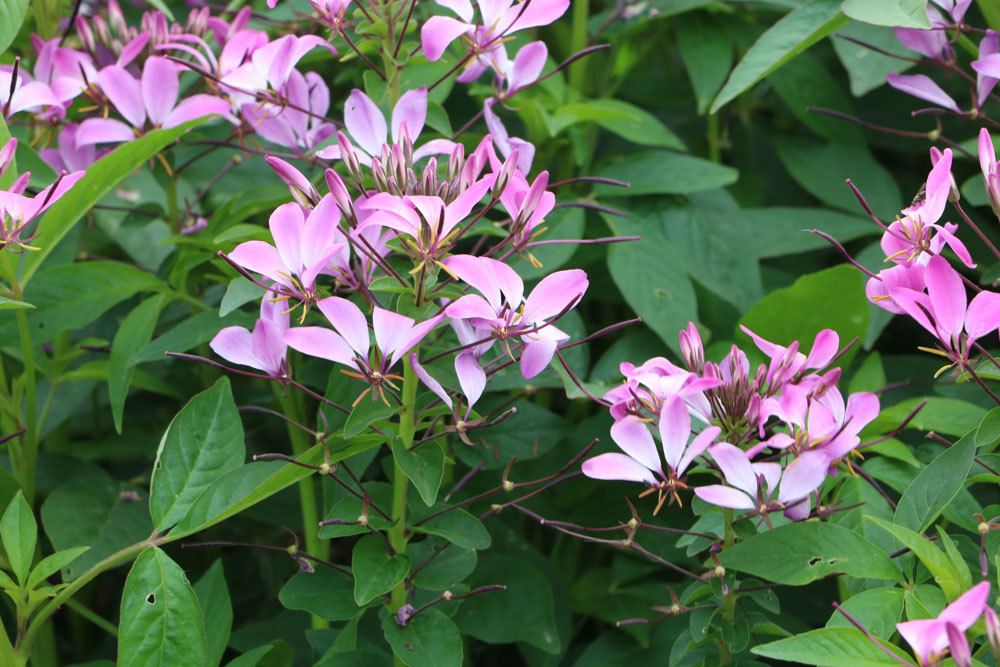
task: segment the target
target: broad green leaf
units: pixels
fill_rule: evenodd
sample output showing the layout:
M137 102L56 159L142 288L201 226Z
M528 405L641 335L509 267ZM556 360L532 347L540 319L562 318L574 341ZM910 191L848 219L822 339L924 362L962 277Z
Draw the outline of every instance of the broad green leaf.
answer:
M923 398L915 398L906 400L883 409L879 416L864 430L865 434L879 434L893 431L919 404L927 403L907 424L907 428L926 432L931 430L946 436L962 436L977 428L987 412L979 406L958 399L934 396Z
M857 619L875 636L884 639L889 639L895 631L896 624L901 620L904 603L904 590L893 587L885 587L867 590L852 596L841 605L845 611ZM843 614L835 610L826 623L826 627L854 627Z
M278 598L281 604L288 609L304 611L329 621L347 621L358 615L361 610L354 600L352 579L350 573L337 571L322 566L313 573L301 572L294 575L279 591Z
M59 333L79 329L92 323L110 308L140 292L161 290L164 284L153 275L123 263L104 261L65 264L43 270L28 288L24 299L36 307L26 313L33 340L38 343L49 341ZM10 320L0 327L0 336L16 338L14 318L6 318Z
M596 185L594 192L598 197L628 197L653 194L685 194L715 189L734 183L738 177L738 172L733 168L688 155L666 151L648 151L623 156L604 163L598 170L598 175L624 181L630 184L630 188L624 189L608 185Z
M811 232L812 228L823 231L844 242L867 236L877 236L881 231L872 222L859 217L821 208L766 207L741 210L740 215L749 225L754 237L757 253L760 258L770 258L828 248L830 243Z
M924 536L906 527L892 523L870 516L864 516L865 520L870 521L891 535L901 544L910 549L913 553L925 566L945 593L949 600L953 600L965 590L962 586L962 577L959 571L946 555Z
M892 658L877 647L861 632L855 628L832 627L814 630L798 635L755 647L751 649L754 654L775 660L798 663L820 667L875 667L898 666L901 662ZM905 660L906 656L897 650L901 659Z
M256 667L260 664L261 660L270 654L275 645L273 644L266 645L257 647L235 658L227 663L225 667Z
M16 162L16 157L13 155L7 169L0 177L0 189L9 189L16 179L18 174L18 168ZM8 127L4 118L0 117L0 149L6 144L11 137ZM22 0L0 0L0 17L2 17L4 11L4 7L12 7ZM24 2L25 8L28 2ZM1 53L5 47L0 49ZM20 148L22 142L17 146Z
M194 590L204 617L206 630L208 666L219 665L229 640L233 621L233 609L225 578L221 559L216 559L205 573L194 585Z
M806 190L826 204L858 216L865 214L844 180L849 178L863 193L876 214L885 219L892 219L904 203L898 187L891 173L875 160L866 148L824 143L795 138L777 140L778 155L790 176Z
M478 560L476 551L451 545L416 574L412 583L418 588L434 591L452 590L475 570ZM413 563L422 563L437 549L445 545L444 540L434 539L428 539L409 543L406 550Z
M10 566L21 585L26 583L34 555L37 539L37 525L31 508L20 491L7 507L0 521L0 535Z
M100 561L121 549L145 539L153 531L146 502L123 492L119 485L108 479L83 482L57 488L44 502L41 509L41 519L46 534L56 549L61 551L80 546L90 546L89 550L62 568L63 581L71 581Z
M483 554L478 567L468 585L504 584L507 590L474 596L463 601L454 618L462 633L486 642L496 644L526 642L546 653L557 654L561 651L561 643L556 625L555 608L551 586L544 573L525 559L488 551Z
M926 29L930 29L931 25L926 10L927 0L879 0L875 2L868 0L844 0L842 7L844 13L849 17L857 21L881 26Z
M592 122L628 141L639 145L674 149L684 151L686 147L680 138L649 112L621 100L603 98L568 104L557 108L549 122L549 128L552 134L556 135L571 125L583 122Z
M241 326L252 329L258 315L236 310L221 318L213 311L206 311L185 319L156 338L133 357L133 364L138 364L166 359L166 352L186 352L210 340L223 328L229 326Z
M0 296L0 310L27 309L36 308L33 304L15 300L7 297Z
M391 646L396 657L408 667L460 667L463 663L463 650L462 639L453 621L442 610L430 608L411 619L405 627L398 625L393 615L388 613L382 615L382 629L386 640Z
M140 303L122 322L117 331L111 347L108 370L108 383L109 395L116 432L121 433L124 407L128 390L134 371L133 356L148 344L153 334L159 312L163 304L163 295L156 295Z
M183 570L160 549L153 547L142 552L133 565L126 580L122 598L118 644L118 667L174 667L178 665L208 665L205 622L196 596Z
M847 20L840 12L840 0L811 0L790 12L767 30L750 49L733 71L712 105L711 112L713 113L790 60L843 25Z
M960 590L965 591L972 587L972 575L969 566L962 554L960 553L956 544L940 525L935 526L939 539L939 541L955 571L958 576Z
M83 217L97 203L121 181L138 167L205 120L205 118L194 120L174 128L151 131L141 138L124 143L89 167L84 177L74 185L72 189L51 206L37 226L37 235L46 240L39 251L28 253L26 261L22 264L21 279L22 286L28 284L47 256L55 249L59 242Z
M643 228L641 242L614 244L608 248L607 257L608 268L612 279L627 303L650 329L658 335L665 344L680 354L677 332L689 322L698 320L697 303L694 288L684 268L682 259L677 255L663 232L655 228ZM630 232L637 226L630 221L624 221L616 226L616 230Z
M886 386L887 380L881 356L876 350L867 355L859 367L851 377L849 385L849 392L854 393L864 391L874 392Z
M171 532L171 537L178 539L214 525L268 498L313 473L307 468L290 463L270 462L258 462L248 464L224 474L207 489L194 503L186 516L178 522ZM332 450L330 463L334 463L381 444L385 441L376 435L352 439L347 446L335 441L331 443ZM298 457L297 461L314 466L321 464L324 460L324 447L318 443Z
M856 116L851 97L844 88L841 77L832 74L823 60L808 53L803 53L767 77L767 81L797 120L817 135L834 143L862 147L867 143L865 137L859 126L816 112L812 108L823 108ZM870 227L879 228L869 222Z
M410 560L405 554L389 555L386 544L379 538L373 535L363 536L355 545L352 554L352 569L354 576L354 601L359 605L364 605L387 593L404 580L410 570Z
M970 433L946 449L919 473L905 490L897 505L893 522L922 533L941 513L962 489L972 467L976 451L975 434Z
M390 405L378 400L373 400L374 396L367 396L358 402L347 418L343 428L345 437L350 438L360 435L372 424L377 421L390 418L399 411L398 406ZM362 385L355 385L359 394Z
M229 284L221 301L219 311L219 316L224 317L245 304L250 302L259 301L264 295L264 290L249 280L241 276L236 276Z
M886 75L892 72L901 73L913 67L913 63L877 51L841 37L852 37L890 54L907 57L912 57L912 52L902 45L889 28L861 23L851 23L840 30L831 40L835 51L843 67L847 70L851 92L855 97L859 97L885 84Z
M808 352L817 333L827 327L838 332L842 346L847 344L854 336L863 337L867 325L869 314L862 273L847 265L842 265L803 276L789 287L771 292L752 307L743 317L741 323L765 339L783 345L789 345L794 339L799 341L803 352ZM843 367L848 367L859 346L854 346L837 363ZM754 349L748 337L738 329L735 334L738 341L747 343L746 349Z
M29 0L0 0L0 53L5 52L17 35L25 18L29 4ZM2 91L5 100L8 91Z
M1000 408L994 408L985 415L976 431L975 438L977 448L983 449L986 451L992 451L993 446L1000 440Z
M194 396L172 420L160 442L151 480L150 511L156 530L162 534L186 515L199 497L224 474L242 466L245 453L244 435L241 420L233 398L228 378L223 377L210 388Z
M414 517L413 531L439 536L459 547L467 549L481 550L489 547L491 542L490 535L480 521L471 514L460 508L455 508L426 522L420 523L420 514ZM424 514L429 515L444 509L445 505L439 504L431 508Z
M709 14L700 12L691 12L678 17L675 23L678 48L697 100L697 112L703 114L725 81L731 67L733 55L733 45L731 37Z
M903 579L897 566L873 544L857 533L834 524L814 522L795 522L756 535L720 552L719 558L724 567L753 575L773 582L791 585L803 585L834 573L845 573L859 578L898 581Z
M28 578L27 588L35 588L44 582L51 576L77 559L84 553L89 550L90 546L80 546L62 550L52 554L42 559L32 570Z
M413 483L425 505L429 506L433 505L436 499L444 473L445 453L441 440L433 440L425 443L415 449L408 449L397 439L393 439L391 446L393 457L396 463L406 476Z

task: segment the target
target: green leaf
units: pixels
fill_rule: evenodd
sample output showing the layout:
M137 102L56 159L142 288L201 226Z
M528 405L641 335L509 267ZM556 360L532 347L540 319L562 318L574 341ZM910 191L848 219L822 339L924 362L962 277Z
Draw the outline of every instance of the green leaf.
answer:
M992 447L1000 440L1000 407L991 410L985 415L976 431L975 438L977 448L981 448L987 451L991 451Z
M960 437L977 428L987 412L979 406L958 399L932 396L924 398L915 398L906 400L883 409L879 416L863 431L867 434L880 434L892 431L923 402L927 403L907 425L908 429L923 431L934 431L943 435Z
M972 467L976 450L975 433L970 433L943 451L914 478L904 492L897 505L893 522L922 533L942 512L964 487L967 478Z
M851 266L842 265L800 277L791 287L773 291L755 304L743 317L741 323L765 339L786 346L796 339L800 342L803 352L807 352L818 332L826 328L834 329L839 334L841 345L846 345L854 336L863 337L869 320L868 302L865 295L863 276ZM837 363L843 367L848 367L859 346L854 346ZM744 349L754 348L745 333L737 329L735 335L738 340L747 343Z
M831 41L838 58L848 74L851 92L855 97L859 97L885 84L886 75L892 72L901 73L913 67L913 63L886 54L894 54L898 56L909 57L913 54L902 45L889 28L861 23L852 23L842 28ZM854 38L865 44L878 48L880 52L861 44L840 38L844 36Z
M214 311L206 311L185 319L159 336L133 357L133 363L137 365L142 363L164 360L166 352L186 352L212 339L218 331L227 326L241 326L251 329L258 315L239 311L235 311L220 319Z
M603 164L597 171L600 176L629 182L630 187L626 189L608 185L597 185L594 190L595 195L607 197L629 197L653 194L685 194L715 189L734 183L738 177L738 170L689 155L664 151L648 151L618 157Z
M250 302L259 301L264 295L264 290L249 280L241 276L236 276L229 284L221 301L219 311L219 316L224 317L245 304Z
M62 550L52 554L42 559L32 570L28 578L27 584L27 588L31 589L36 587L44 582L51 576L77 559L84 553L89 550L90 546L80 546Z
M881 0L874 2L867 0L844 0L842 7L844 13L849 17L860 22L883 26L924 29L930 29L931 25L926 10L927 0Z
M436 499L444 473L445 454L443 443L439 440L433 440L425 443L415 449L408 449L397 439L393 439L391 445L393 458L405 475L414 485L425 504L429 506L433 505Z
M216 559L201 578L194 584L194 590L205 620L208 660L205 665L214 666L220 664L231 634L233 619L233 609L225 578L221 559Z
M789 585L803 585L834 573L845 573L858 578L903 581L897 565L873 544L857 533L834 524L814 522L795 522L756 535L721 552L718 557L725 568L748 573L766 580Z
M592 122L624 139L639 145L674 149L682 151L686 150L685 143L658 119L647 111L623 101L607 98L603 98L568 104L556 109L549 123L549 129L554 137L564 129L574 124L584 122Z
M753 234L758 257L769 258L827 248L830 243L811 232L812 228L823 231L843 242L879 234L879 229L872 222L859 217L821 208L766 207L741 210L740 215L748 224Z
M75 560L63 567L62 574L64 581L72 581L100 561L121 549L145 539L153 531L146 502L133 498L134 492L125 495L117 484L107 479L83 482L57 488L44 502L41 509L41 519L46 534L57 551L89 545L90 549Z
M350 575L328 568L319 568L314 573L300 572L294 575L279 591L278 598L281 604L288 609L304 611L329 621L347 621L359 615L360 609L353 599L353 583Z
M851 98L844 89L841 76L835 77L821 59L805 52L766 78L768 82L795 118L814 133L834 143L864 147L866 142L860 127L812 110L817 107L852 115L856 115ZM869 226L878 227L869 222Z
M110 308L140 292L161 290L164 284L155 276L123 263L100 261L65 264L46 269L40 273L25 294L25 299L36 307L26 313L32 338L37 343L49 341L59 333L79 329L92 323ZM10 317L10 322L0 327L0 336L16 338L15 325Z
M208 665L205 623L196 595L182 569L161 550L154 547L142 552L133 565L126 580L122 597L118 643L118 667L173 667L177 665Z
M949 599L953 600L964 591L961 573L945 554L924 536L908 528L874 517L865 515L864 519L873 523L891 535L900 543L911 550L916 557L922 562Z
M847 20L839 11L840 0L812 0L791 11L767 30L748 51L733 71L712 105L711 113L715 113L723 106L751 87L760 80L843 25Z
M37 540L37 525L31 508L20 491L18 492L7 507L0 521L0 535L10 566L21 585L25 585L31 566Z
M706 13L698 12L691 12L678 17L675 22L677 43L678 48L697 100L697 113L703 114L725 81L731 67L733 56L733 48L732 39L719 23Z
M5 52L17 35L25 18L29 4L29 0L0 0L0 53ZM3 91L5 99L8 91Z
M228 378L222 377L211 388L200 393L191 399L170 423L160 443L151 481L150 511L156 530L162 534L186 515L200 495L226 473L242 466L245 454L244 435L241 420L233 398Z
M357 605L364 605L387 593L404 580L410 570L410 559L405 555L388 555L386 543L374 535L366 535L355 544L352 554L352 570L354 574L354 600Z
M123 321L116 332L111 349L108 370L108 381L109 397L116 431L121 434L124 406L128 390L134 371L132 357L149 343L154 331L158 315L164 300L162 295L156 295L140 303Z
M884 587L864 591L852 596L841 605L845 611L855 618L874 635L882 639L888 639L894 634L896 624L901 620L904 603L904 590L893 587ZM834 611L825 627L854 627L841 612Z
M561 643L556 625L555 608L551 586L545 574L528 560L489 551L484 553L469 585L503 584L507 587L506 591L478 595L463 601L454 618L462 633L492 644L526 642L551 655L560 653Z
M7 297L0 296L0 310L29 309L36 307L32 304L15 300Z
M28 254L21 273L21 285L27 285L44 260L57 246L59 242L83 217L97 203L121 181L138 167L205 120L205 118L194 120L174 128L151 131L141 138L124 143L89 167L85 175L67 193L51 206L37 226L36 234L45 241L40 250Z
M391 646L396 657L408 667L460 667L463 663L463 650L462 639L453 621L443 612L435 608L430 608L411 619L405 627L398 625L393 615L386 612L382 618L382 628L385 639Z
M0 189L8 190L17 178L17 171L16 156L11 156L11 160L5 173L0 176ZM9 129L4 118L0 117L0 147L4 146L11 137ZM21 0L0 0L0 15L2 15L5 1L14 2L18 2ZM18 149L24 143L19 142ZM0 48L0 53L5 49Z
M890 665L898 666L900 662L885 654L861 632L853 627L847 628L836 627L815 630L752 648L754 654L777 660L798 663L820 667L884 667ZM897 650L902 660L907 657Z
M313 473L307 468L290 463L272 462L257 462L245 465L221 476L195 501L188 513L171 531L171 537L178 539L214 525L268 498ZM378 436L354 438L342 448L333 450L329 463L334 463L382 444L385 440ZM324 445L316 444L295 460L315 467L324 462Z
M456 508L425 522L420 522L420 515L414 517L415 522L413 526L413 531L439 536L459 547L467 549L480 550L488 548L492 542L489 534L481 522L471 514L460 508ZM446 505L440 504L429 509L424 515L428 516L443 509Z
M863 211L849 188L844 181L849 178L865 195L874 212L881 217L891 219L899 210L903 203L900 191L891 173L875 160L866 148L824 143L796 138L786 138L777 141L778 155L790 176L806 190L825 203L854 215L861 215Z
M378 400L372 400L366 396L353 408L344 425L344 436L350 438L360 435L372 424L377 421L390 418L398 412L398 406L388 405Z

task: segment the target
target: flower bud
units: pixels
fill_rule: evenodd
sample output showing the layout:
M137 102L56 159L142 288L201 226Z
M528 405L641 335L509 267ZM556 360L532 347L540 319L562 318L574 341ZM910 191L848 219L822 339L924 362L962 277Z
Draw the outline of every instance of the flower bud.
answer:
M10 138L0 149L0 177L2 177L13 160L17 144L16 138Z
M704 364L704 353L703 342L697 329L693 322L689 322L688 327L679 333L679 343L681 350L682 356L689 370L694 371L700 371Z
M96 53L96 45L94 39L94 35L89 22L83 16L78 16L75 22L76 32L79 39L84 50L93 55Z
M310 209L316 206L320 200L320 196L309 180L297 169L289 163L279 158L268 155L265 160L279 178L285 183L296 202L303 206Z
M986 606L984 610L984 621L987 639L994 654L997 658L1000 658L1000 620L997 615L990 606Z
M515 148L511 153L507 160L504 162L496 176L492 190L495 197L499 197L504 191L509 183L512 176L517 167L518 152Z
M341 213L349 223L352 228L355 226L357 221L352 200L346 186L340 176L332 169L328 168L324 173L325 179L332 197Z
M107 12L108 20L112 28L119 34L125 34L128 29L125 18L120 6L116 0L109 0L107 7Z
M957 667L972 667L972 659L971 650L964 632L960 631L953 623L947 622L946 628L951 656Z
M446 180L451 181L458 177L462 171L463 166L465 162L465 153L463 144L456 144L454 149L449 157Z
M360 184L364 182L363 174L361 173L360 164L356 154L350 141L342 132L337 132L337 138L342 160L347 168L348 174L353 181Z

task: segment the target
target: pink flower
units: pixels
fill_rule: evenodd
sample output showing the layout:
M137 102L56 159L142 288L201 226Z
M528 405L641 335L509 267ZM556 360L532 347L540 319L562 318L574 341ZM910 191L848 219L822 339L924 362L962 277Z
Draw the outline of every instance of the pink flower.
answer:
M991 136L987 128L982 128L979 135L978 146L978 155L986 189L990 202L995 214L1000 215L1000 170Z
M249 60L222 77L221 83L229 93L237 107L257 101L257 93L268 93L280 96L291 76L295 66L306 54L315 48L320 47L335 55L336 51L325 39L315 35L307 35L300 37L293 35L285 35L259 47L251 38L246 38L245 47L256 46L249 55Z
M982 106L1000 79L1000 58L995 57L1000 53L1000 34L992 30L987 30L986 35L979 43L979 58L971 63L972 68L977 72L977 109Z
M722 507L741 510L752 510L765 518L769 512L783 510L787 517L794 520L800 520L808 517L810 510L809 494L815 491L825 480L829 462L824 453L819 451L811 451L798 456L783 469L779 463L752 463L745 452L728 443L720 443L708 449L721 471L728 486L718 485L701 486L694 489L695 494L704 501ZM771 500L776 489L777 493L776 501Z
M40 157L56 171L80 171L84 170L96 161L102 155L102 151L97 150L94 145L77 145L77 135L79 128L79 124L69 122L60 132L57 147L43 149L39 153Z
M559 344L570 337L551 324L552 320L568 311L581 299L589 284L586 274L583 270L567 270L556 272L542 279L525 299L523 282L513 269L499 261L468 255L454 255L442 262L448 271L481 293L464 295L449 305L445 312L448 318L466 320L477 329L491 332L513 358L513 354L508 348L510 338L519 338L524 345L520 360L522 376L530 379L539 373L548 365Z
M990 583L984 581L972 588L946 607L936 618L915 620L898 623L895 627L911 647L921 666L931 665L951 644L953 652L955 648L961 648L961 640L965 639L964 634L989 608L987 604L990 588ZM966 641L965 650L969 650ZM949 627L954 629L949 634Z
M904 46L931 59L950 61L954 59L954 53L949 43L947 33L944 29L950 24L938 10L929 5L926 9L932 28L927 30L921 29L899 28L894 29L895 35Z
M404 93L394 107L391 116L391 144L389 130L384 115L365 93L357 89L353 90L345 103L344 112L344 123L348 134L360 150L355 151L359 162L367 166L372 165L372 158L380 157L384 146L402 144L406 140L412 144L416 143L424 127L427 109L427 87L422 87ZM414 151L413 162L431 155L452 153L456 144L447 140L432 140ZM341 147L334 144L317 152L317 156L324 159L341 160Z
M808 356L798 352L798 340L786 347L767 341L741 324L741 330L752 338L757 347L771 359L767 375L767 383L773 389L785 384L806 370L815 370L825 368L833 359L838 351L839 336L833 329L825 329L818 333Z
M151 57L146 60L140 81L135 78L121 66L115 65L108 66L98 74L98 85L127 123L115 119L91 118L84 121L77 131L77 146L101 143L114 143L131 140L146 130L148 120L151 128L172 128L194 119L213 114L228 116L229 104L220 98L202 94L194 95L179 102L179 79L176 66L165 58Z
M323 119L328 111L330 101L329 90L322 78L316 72L308 72L304 75L296 70L292 70L282 90L284 97L291 105L285 106L251 103L244 104L241 109L242 115L261 137L278 145L289 148L300 154L311 150L337 132L333 124Z
M935 336L943 347L944 355L963 367L967 362L970 349L974 341L1000 328L1000 294L986 290L980 292L968 303L965 287L960 276L945 259L935 255L929 261L925 271L926 293L903 287L890 287L890 296L902 310Z
M327 195L306 216L299 204L290 202L279 207L270 215L269 225L275 245L256 240L241 243L229 255L230 260L250 271L259 273L281 286L283 294L292 296L305 302L307 308L316 298L316 279L320 274L332 275L329 265L331 258L341 250L341 237L337 232L340 216L332 197Z
M889 73L886 78L887 83L894 88L912 96L925 100L937 105L956 112L960 111L958 104L929 77L923 74L911 75L902 75L894 73Z
M437 61L452 42L463 35L467 36L473 58L469 60L465 70L457 80L466 83L476 80L487 68L492 68L502 76L508 60L504 46L504 38L520 30L547 25L561 17L569 7L569 0L533 0L514 5L511 0L477 0L482 23L473 23L473 8L469 0L437 0L439 4L453 11L460 19L443 16L435 16L427 20L422 27L421 34L422 47L429 61Z
M284 341L284 335L289 326L290 316L285 303L269 293L261 301L260 316L255 325L252 332L242 327L234 326L222 329L210 343L210 347L216 354L230 362L260 370L275 378L285 378L290 375L286 359L287 346Z
M443 314L419 323L408 317L377 307L373 309L372 321L376 349L371 350L369 331L367 319L358 306L341 297L329 297L318 302L317 306L335 330L314 326L297 327L287 330L284 339L290 347L308 355L330 360L354 369L357 373L346 372L349 376L368 381L369 387L355 400L355 405L369 392L387 402L384 393L387 387L397 388L393 381L402 379L388 371L443 320Z
M872 303L890 312L902 315L905 311L893 301L891 294L893 289L903 287L919 291L924 290L924 266L917 264L907 265L899 264L882 270L876 276L868 280L866 286L866 295Z
M484 103L484 119L493 144L505 160L516 154L517 158L517 169L523 174L530 173L533 160L536 150L533 144L517 137L510 137L505 127L493 109L496 99L488 98ZM499 164L499 160L493 155L491 145L491 160ZM494 170L498 169L494 165Z
M520 248L531 239L534 231L554 208L556 203L555 195L548 191L549 175L547 171L541 172L530 185L520 171L514 170L507 186L500 195L500 202L511 218L509 230L515 248Z
M643 482L659 493L659 500L654 511L655 515L667 499L682 505L678 492L688 488L683 477L684 473L691 464L720 435L721 429L713 425L705 428L689 442L691 434L691 419L683 400L678 396L672 396L664 402L658 421L663 457L663 461L645 422L630 416L616 422L611 430L612 439L624 453L605 453L589 459L582 464L584 474L594 479Z

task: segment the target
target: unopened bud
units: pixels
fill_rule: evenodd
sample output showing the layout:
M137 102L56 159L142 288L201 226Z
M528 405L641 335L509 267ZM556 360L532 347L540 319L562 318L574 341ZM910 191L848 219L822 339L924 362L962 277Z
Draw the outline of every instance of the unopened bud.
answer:
M984 622L987 639L995 656L1000 659L1000 620L997 615L990 606L986 606L984 612Z
M720 578L724 577L726 573L726 569L721 565L717 565L713 571L716 577Z
M497 175L492 189L495 196L499 196L507 187L514 171L517 168L518 154L517 148L511 152L511 154L503 164Z
M451 181L458 177L462 170L465 160L465 153L463 144L457 144L449 157L446 180Z
M10 138L0 149L0 178L4 174L13 160L17 144L16 138Z
M279 178L285 183L296 202L305 207L311 209L319 203L321 197L308 179L297 169L289 163L279 158L268 155L265 160Z
M338 132L337 136L341 157L351 179L357 183L364 183L363 174L361 173L360 164L351 142L343 132Z
M953 623L947 622L946 629L951 657L957 667L972 667L972 658L970 646L964 632L958 629Z
M76 32L79 39L84 50L91 54L95 54L96 48L93 32L88 21L83 16L78 16L75 22Z

